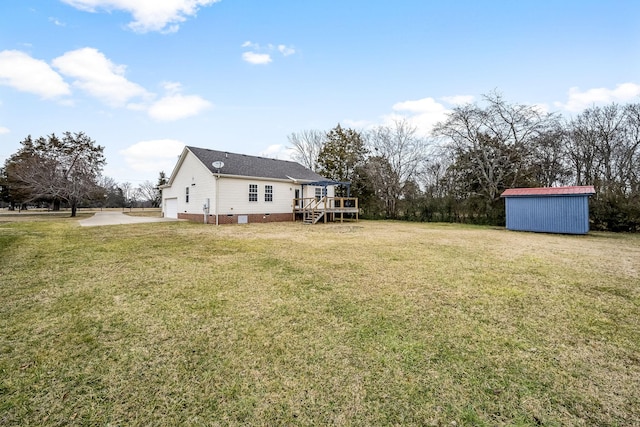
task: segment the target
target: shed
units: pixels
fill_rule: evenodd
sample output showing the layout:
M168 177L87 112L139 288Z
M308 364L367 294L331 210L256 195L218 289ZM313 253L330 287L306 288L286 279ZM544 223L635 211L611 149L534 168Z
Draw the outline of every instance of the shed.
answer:
M594 186L569 186L567 187L516 188L505 190L500 196L505 198L506 218L506 228L510 230L570 234L586 234L589 230L589 213L588 200L591 195L595 194Z

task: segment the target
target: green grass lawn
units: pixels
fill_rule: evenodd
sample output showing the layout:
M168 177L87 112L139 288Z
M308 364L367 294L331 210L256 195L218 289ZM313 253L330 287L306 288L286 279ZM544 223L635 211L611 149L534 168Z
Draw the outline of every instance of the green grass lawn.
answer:
M368 222L306 226L291 223L217 227L182 222L82 228L69 218L17 222L0 218L0 425L434 425L628 426L640 424L640 235L596 233L584 236L534 234L460 225Z

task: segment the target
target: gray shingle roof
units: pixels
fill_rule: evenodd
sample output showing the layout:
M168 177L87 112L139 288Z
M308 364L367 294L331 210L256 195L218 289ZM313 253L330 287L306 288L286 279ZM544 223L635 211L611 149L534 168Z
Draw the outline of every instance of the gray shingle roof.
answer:
M282 179L286 180L291 178L302 181L316 181L325 180L325 178L302 165L295 162L247 155L193 147L189 146L188 149L213 173L217 173L219 170L213 167L212 163L216 161L222 161L225 165L218 172L222 175L231 175L261 178Z

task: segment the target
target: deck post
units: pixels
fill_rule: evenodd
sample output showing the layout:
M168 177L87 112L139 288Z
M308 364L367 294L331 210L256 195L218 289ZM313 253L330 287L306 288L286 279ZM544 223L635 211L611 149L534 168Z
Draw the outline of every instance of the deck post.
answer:
M323 217L325 225L327 222L327 201L328 199L326 195L324 198L324 213Z

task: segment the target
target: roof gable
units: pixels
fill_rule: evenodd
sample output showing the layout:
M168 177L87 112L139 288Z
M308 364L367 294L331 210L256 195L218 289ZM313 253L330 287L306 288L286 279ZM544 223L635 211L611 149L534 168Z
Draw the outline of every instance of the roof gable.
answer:
M250 177L300 181L316 181L325 180L325 178L302 165L295 162L227 152L193 147L188 146L187 149L197 157L210 172L222 175L243 176ZM224 166L219 169L213 167L213 162L223 162Z
M528 188L514 188L505 190L501 195L501 197L514 197L537 196L553 196L576 195L591 195L595 194L595 190L593 186L567 186L565 187L550 187Z

